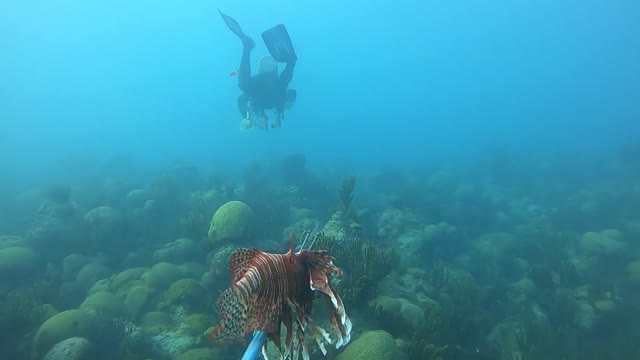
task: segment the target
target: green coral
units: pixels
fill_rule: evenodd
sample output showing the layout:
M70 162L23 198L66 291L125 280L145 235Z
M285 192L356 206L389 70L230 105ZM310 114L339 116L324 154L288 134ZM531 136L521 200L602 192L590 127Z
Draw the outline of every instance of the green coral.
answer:
M175 281L169 288L166 293L166 299L170 304L186 306L190 308L199 307L203 306L208 298L206 291L197 280L186 278Z
M145 313L140 322L140 325L143 329L145 333L149 334L150 336L154 336L166 331L171 331L176 326L173 322L171 314L166 312L158 311Z
M428 242L433 242L445 240L453 236L457 232L457 228L445 222L441 222L436 224L429 224L425 226L422 232L424 240Z
M595 309L596 309L601 312L609 312L613 311L616 307L616 305L615 301L608 299L599 299L601 300L596 300L593 305Z
M640 281L640 260L636 260L626 265L625 270L628 275L629 279L633 281Z
M0 249L3 249L11 247L28 247L29 245L28 241L24 238L19 236L5 235L0 235Z
M230 201L221 206L214 214L210 223L208 234L209 239L215 243L224 242L228 242L241 239L247 236L253 231L254 215L252 209L247 205L240 201Z
M100 291L102 292L97 292L87 297L79 307L82 310L95 313L100 318L113 318L123 316L128 316L128 312L125 306L117 296L108 292Z
M195 337L203 335L207 329L213 325L213 321L210 316L203 314L192 314L194 315L187 316L184 320L178 331L183 334Z
M595 255L615 253L625 248L625 244L622 240L622 234L620 231L613 229L609 229L598 232L588 232L583 235L580 242L581 248L587 252Z
M221 349L201 348L195 348L197 349L192 349L185 352L177 356L177 360L204 360L217 359L221 359L224 357L221 353Z
M135 268L132 268L124 270L116 275L112 277L111 285L115 290L119 290L122 286L127 284L130 282L140 279L148 269L143 267L139 267Z
M151 300L153 294L153 290L143 285L140 285L129 288L124 296L124 302L128 311L134 319L137 319L144 309L148 307Z
M32 354L34 359L41 359L44 354L56 344L61 341L71 337L81 337L89 339L96 339L95 329L97 323L95 317L85 312L76 309L72 309L56 314L42 324L38 330L33 341L33 350Z
M380 330L366 332L350 344L347 347L337 358L337 360L366 360L370 359L383 360L397 360L405 358L404 356L397 347L395 340L392 335L385 331Z
M349 230L350 230L347 226L348 223L346 218L343 216L342 212L339 211L332 215L329 221L322 227L322 232L336 241L341 242L345 239L349 237Z
M383 211L378 220L378 228L377 233L380 238L389 239L389 240L401 237L404 234L417 230L420 224L412 210L407 208L400 209L392 207L388 207Z
M8 277L17 277L27 275L29 275L38 264L38 258L34 251L27 247L8 247L0 250L0 276L6 279Z
M182 272L179 267L173 264L164 262L160 262L155 265L141 277L149 287L153 289L164 289L168 285L179 279L183 276Z

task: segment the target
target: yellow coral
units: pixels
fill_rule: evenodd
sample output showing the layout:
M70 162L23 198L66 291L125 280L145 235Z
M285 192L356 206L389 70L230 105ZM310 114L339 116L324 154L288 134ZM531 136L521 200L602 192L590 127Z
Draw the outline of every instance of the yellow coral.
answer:
M217 243L231 241L240 239L250 234L253 229L253 212L249 206L240 201L230 201L221 206L214 214L210 223L210 227L208 232L208 236L210 240Z
M380 330L363 333L357 340L348 345L344 352L337 357L337 360L364 360L368 359L389 360L403 359L404 357L397 347L395 340L387 331Z
M615 309L615 302L612 300L606 299L602 299L594 302L594 308L602 312L609 312Z
M625 269L629 276L629 279L633 281L640 281L640 260L636 260L626 265Z
M203 334L208 328L212 326L212 321L207 315L203 314L194 314L185 318L183 322L178 331L180 333L185 334L191 336L199 336Z
M224 357L221 353L221 349L201 348L195 348L197 349L192 349L178 355L177 358L179 360L202 360L217 359L221 359Z
M596 255L605 254L611 254L620 251L625 247L625 243L621 240L622 236L620 231L612 229L608 229L600 232L588 232L583 235L580 242L582 249L589 253Z
M187 305L193 305L201 303L202 299L206 299L206 290L201 286L199 282L193 279L186 278L178 280L171 285L167 291L166 294L167 301L173 304L181 303Z
M39 359L50 349L59 342L70 337L83 337L89 339L96 339L95 332L95 318L89 314L80 310L72 309L56 314L43 323L37 332L33 341L33 352L34 358Z
M108 292L101 291L88 296L79 307L79 309L94 313L100 317L108 317L123 316L127 315L127 309L120 299L115 295Z

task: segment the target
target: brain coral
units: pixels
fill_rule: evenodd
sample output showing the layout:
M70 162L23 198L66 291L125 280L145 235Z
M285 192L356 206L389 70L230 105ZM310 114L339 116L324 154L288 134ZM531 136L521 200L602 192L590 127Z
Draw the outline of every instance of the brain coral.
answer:
M173 304L180 303L184 303L188 304L201 302L202 300L207 298L206 291L200 284L199 282L193 279L186 278L175 281L169 288L166 293L166 297L169 302Z
M210 223L208 234L209 239L216 243L225 242L241 239L249 235L253 230L253 212L249 206L240 201L231 201L222 205L215 213Z
M45 321L38 330L33 341L33 354L35 359L40 359L55 345L59 342L68 338L77 337L92 339L95 329L95 318L86 313L76 309L72 309L57 314Z
M87 360L94 359L95 355L93 354L94 348L93 344L89 340L78 337L73 337L61 341L54 346L45 356L42 360Z
M24 247L9 247L4 249L0 249L0 274L2 277L21 276L26 275L33 271L38 266L38 257L30 248Z
M620 231L613 229L609 229L598 232L588 232L582 235L580 244L583 250L594 255L607 254L615 253L625 248L625 244L622 240L622 234Z
M394 360L403 359L404 357L396 345L395 339L388 332L381 330L367 332L365 333L347 347L344 352L337 357L337 360L366 360L370 359L383 360Z

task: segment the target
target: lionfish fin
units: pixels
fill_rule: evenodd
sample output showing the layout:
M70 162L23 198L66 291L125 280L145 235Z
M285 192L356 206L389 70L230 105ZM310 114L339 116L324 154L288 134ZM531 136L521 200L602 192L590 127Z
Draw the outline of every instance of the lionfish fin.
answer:
M288 238L289 240L289 246L290 246L289 250L288 255L292 255L296 253L295 252L293 242L293 237L290 233Z
M237 249L232 255L229 261L229 266L232 277L231 283L233 284L240 280L249 269L252 265L252 261L256 258L255 257L262 253L259 249Z
M352 323L350 319L351 318L346 317L346 325L345 323L346 331L346 338L345 343L349 343L352 329Z
M324 329L320 327L318 327L318 329L326 342L330 344L331 343L331 339L329 333Z
M293 323L291 311L283 311L282 321L284 324L286 329L285 348L283 354L286 359L289 355L292 347L293 333Z
M302 328L298 333L298 339L297 339L302 356L302 360L309 360L309 355L305 340L305 332Z
M233 288L229 288L223 292L218 302L220 313L222 320L209 334L209 340L225 343L239 342L243 340L246 330L244 325L248 315L249 307L243 296L240 293L238 289Z
M316 342L322 352L326 357L327 351L324 343L331 344L331 340L329 335L323 328L316 324L313 320L309 319L309 324L312 336Z

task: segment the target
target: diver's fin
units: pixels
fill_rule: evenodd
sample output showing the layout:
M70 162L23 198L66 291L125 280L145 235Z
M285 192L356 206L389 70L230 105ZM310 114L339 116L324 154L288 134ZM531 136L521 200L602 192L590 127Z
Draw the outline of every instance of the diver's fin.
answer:
M224 14L218 9L218 11L223 19L228 28L235 34L239 37L244 40L247 36L242 30L239 24L236 20L229 16Z
M279 62L288 62L298 60L291 40L286 28L283 24L279 24L263 32L262 37L272 57Z

